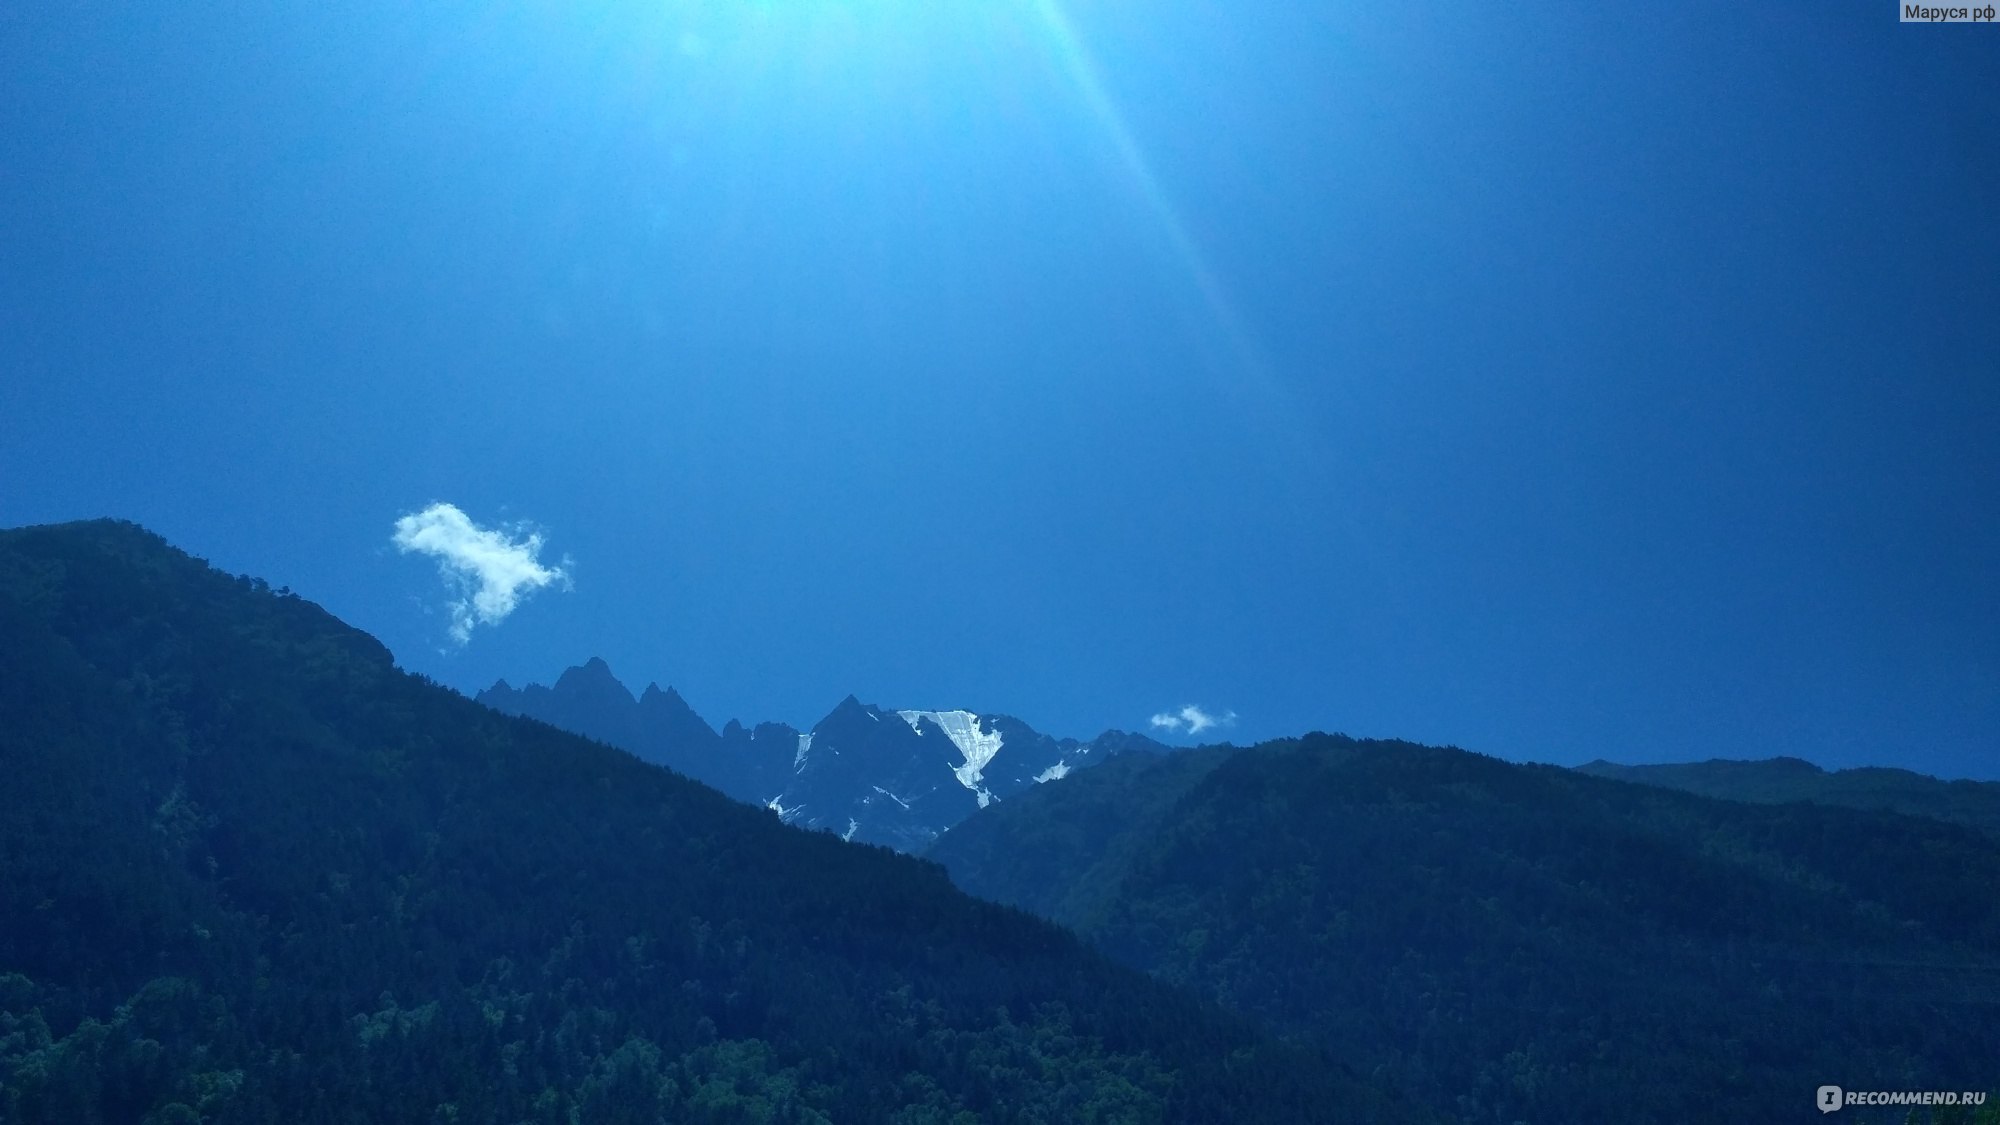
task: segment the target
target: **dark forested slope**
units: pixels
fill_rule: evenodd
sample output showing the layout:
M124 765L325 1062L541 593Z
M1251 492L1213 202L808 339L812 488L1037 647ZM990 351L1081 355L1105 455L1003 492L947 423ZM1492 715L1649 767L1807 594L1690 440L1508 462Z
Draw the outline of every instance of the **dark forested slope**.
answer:
M1737 761L1719 759L1689 763L1622 765L1600 760L1576 767L1579 772L1613 779L1660 786L1725 799L1763 803L1809 802L1817 804L1898 812L1959 823L2000 839L2000 782L1940 779L1898 768L1865 767L1828 771L1802 759L1782 757L1764 760Z
M1045 921L960 895L933 864L803 831L614 749L494 712L394 668L388 651L305 601L212 570L132 525L103 522L0 532L0 1052L0 1120L11 1122L846 1122L1348 1120L1404 1116L1316 1053L1271 1045L1229 1018L1102 959Z
M977 814L945 835L931 852L965 889L1062 919L1122 961L1184 984L1323 1046L1466 1122L1797 1120L1824 1082L1865 1089L1985 1089L1996 1080L1991 1050L2000 1026L2000 844L1968 829L1932 820L1809 805L1753 806L1505 762L1460 751L1317 735L1298 741L1144 761L1115 761Z

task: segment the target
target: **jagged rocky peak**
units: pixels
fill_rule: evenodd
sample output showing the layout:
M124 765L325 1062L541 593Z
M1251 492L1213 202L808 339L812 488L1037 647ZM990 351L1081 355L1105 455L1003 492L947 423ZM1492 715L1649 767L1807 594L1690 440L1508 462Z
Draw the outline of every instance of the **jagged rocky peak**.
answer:
M671 717L677 720L691 719L702 724L705 729L708 725L672 685L663 690L655 683L649 683L638 699L640 708L647 712Z
M640 702L644 703L651 699L680 708L691 709L682 695L671 685L663 689L657 683L649 681L646 687L640 696Z
M823 725L839 720L867 719L871 721L879 721L883 713L879 707L862 703L854 694L849 693L819 725Z
M554 686L557 692L579 697L613 699L629 703L637 702L624 684L616 678L607 662L600 657L593 657L582 666L569 668L562 673Z
M672 687L649 683L636 701L599 658L562 673L553 690L533 685L517 691L498 683L479 698L495 707L591 735L708 784L741 801L770 808L791 824L910 851L920 850L973 811L1038 784L1059 780L1077 768L1126 750L1164 750L1150 739L1114 732L1089 742L1045 736L1018 719L968 710L886 710L848 694L806 732L781 723L729 720L717 734Z

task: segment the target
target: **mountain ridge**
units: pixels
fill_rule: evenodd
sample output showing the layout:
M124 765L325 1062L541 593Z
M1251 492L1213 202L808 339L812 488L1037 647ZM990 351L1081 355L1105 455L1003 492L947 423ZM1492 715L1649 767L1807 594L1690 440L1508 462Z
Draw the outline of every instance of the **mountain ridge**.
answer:
M396 666L384 646L308 602L214 570L130 524L92 523L0 532L0 855L0 1120L23 1121L342 1125L357 1121L729 1121L1216 1120L1233 1110L1270 1119L1418 1118L1323 1055L1278 1044L1241 1021L1112 966L1059 928L955 892L935 864L786 827L714 791L596 742L493 711Z
M1766 804L1795 802L1900 813L1965 825L2000 840L2000 782L1940 778L1897 767L1867 766L1828 770L1801 758L1783 756L1758 760L1714 759L1699 762L1623 765L1599 759L1573 768L1588 775L1673 789L1716 798Z
M1316 734L1295 740L1109 763L975 814L927 851L964 889L1068 924L1118 961L1186 986L1383 1076L1438 1112L1471 1122L1653 1122L1786 1119L1831 1075L1858 1071L1885 1088L1978 1089L1992 1080L1976 1047L2000 1029L2000 842L1946 820L1808 804L1752 805L1441 748Z
M712 786L745 803L767 807L789 823L910 852L920 851L975 810L1119 753L1167 753L1169 748L1140 734L1113 730L1087 741L1044 735L1015 717L962 710L883 709L848 694L808 731L777 722L747 726L732 717L718 732L671 688L659 693L653 684L636 701L602 658L594 657L559 674L554 686L512 687L504 678L477 696L478 701L508 714L524 715L606 742Z

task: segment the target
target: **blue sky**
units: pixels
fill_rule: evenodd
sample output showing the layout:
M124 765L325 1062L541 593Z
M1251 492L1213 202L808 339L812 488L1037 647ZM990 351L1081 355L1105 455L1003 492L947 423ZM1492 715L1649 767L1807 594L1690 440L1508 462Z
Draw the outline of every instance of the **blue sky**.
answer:
M849 691L886 706L1007 711L1053 733L1087 735L1191 704L1236 716L1234 740L1334 729L1559 762L1773 756L2000 777L2000 71L1993 28L1901 26L1888 3L1549 5L925 3L125 4L24 2L0 16L0 524L122 515L225 567L289 585L388 643L404 664L468 691L604 656L628 681L673 683L708 717L812 722ZM538 532L547 580L494 620L456 618L435 565L392 544L398 521L444 502L503 539Z

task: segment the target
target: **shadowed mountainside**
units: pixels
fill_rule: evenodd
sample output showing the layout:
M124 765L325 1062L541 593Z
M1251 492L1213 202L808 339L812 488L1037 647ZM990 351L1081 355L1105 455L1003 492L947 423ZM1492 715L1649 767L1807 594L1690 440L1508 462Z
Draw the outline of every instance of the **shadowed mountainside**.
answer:
M1598 760L1575 768L1583 774L1680 790L1716 798L1759 803L1809 802L1824 805L1897 812L1958 823L2000 840L2000 783L1965 780L1946 781L1899 768L1867 767L1828 771L1802 759L1784 757L1753 761L1712 760L1696 763L1624 765Z
M1990 1048L2000 1026L2000 843L1957 825L1902 815L1809 805L1751 806L1424 746L1313 735L1301 740L1109 763L970 817L930 851L965 889L1066 922L1120 961L1190 987L1333 1052L1464 1122L1656 1122L1793 1119L1827 1081L1881 1089L1984 1089L1993 1082Z
M934 864L804 831L611 748L495 712L395 668L383 646L305 601L211 569L131 524L101 522L0 531L0 987L0 1120L68 1122L637 1122L1402 1120L1411 1116L1322 1054L1273 1044L1238 1021L1104 960L1049 923L959 894Z

